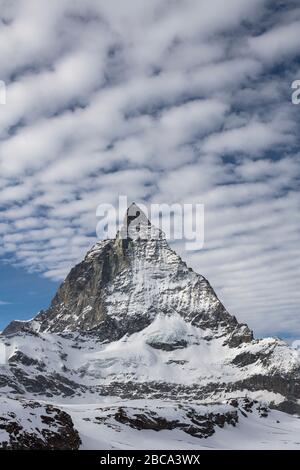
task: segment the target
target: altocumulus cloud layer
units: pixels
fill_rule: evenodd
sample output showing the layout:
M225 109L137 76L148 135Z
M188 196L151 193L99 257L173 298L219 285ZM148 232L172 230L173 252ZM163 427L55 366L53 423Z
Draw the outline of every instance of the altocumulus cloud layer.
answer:
M205 248L199 252L185 253L183 244L176 247L194 268L208 278L229 310L261 334L300 335L299 312L300 303L299 230L299 108L291 104L291 82L300 77L299 53L300 9L297 1L235 0L133 0L129 1L72 0L1 0L0 5L0 79L7 83L7 105L0 108L1 166L0 170L1 238L0 253L3 259L32 271L37 270L53 280L62 279L69 269L95 240L95 209L100 202L116 203L118 194L127 194L130 200L153 202L184 202L205 203Z

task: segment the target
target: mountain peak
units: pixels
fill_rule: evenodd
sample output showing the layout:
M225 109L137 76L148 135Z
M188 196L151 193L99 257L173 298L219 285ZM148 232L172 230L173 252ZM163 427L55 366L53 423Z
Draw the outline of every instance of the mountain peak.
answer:
M144 223L147 225L151 225L149 220L141 208L134 202L128 206L126 213L125 220L126 222L130 222L138 218L140 223Z
M162 239L162 231L152 225L145 213L134 201L127 209L122 228L120 230L118 236L123 239L136 240L138 239L142 240L157 239Z
M237 322L236 318L228 313L205 278L188 268L185 262L170 248L162 231L151 224L143 210L134 201L127 209L124 222L116 237L98 242L87 254L83 261L75 266L61 285L47 310L39 313L35 319L39 326L40 331L61 332L70 331L94 332L103 339L112 341L128 334L142 330L161 314L168 316L178 315L204 330L210 330L210 334L224 334L227 338L228 344L235 345L253 340L252 332ZM7 327L4 333L23 329L22 325L16 324ZM31 327L32 322L25 326Z

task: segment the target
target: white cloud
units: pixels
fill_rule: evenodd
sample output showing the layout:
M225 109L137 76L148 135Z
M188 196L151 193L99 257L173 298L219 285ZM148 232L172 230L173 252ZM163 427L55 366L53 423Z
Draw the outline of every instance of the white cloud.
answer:
M267 149L271 149L272 147L280 144L293 143L295 137L287 132L282 132L270 123L264 123L255 121L234 129L226 130L217 134L209 136L203 144L203 152L230 153L234 153L239 152L249 154L257 154L262 152Z
M271 62L286 59L291 55L298 55L299 51L299 39L300 21L296 21L289 24L277 26L258 36L253 37L249 39L249 47L258 57Z

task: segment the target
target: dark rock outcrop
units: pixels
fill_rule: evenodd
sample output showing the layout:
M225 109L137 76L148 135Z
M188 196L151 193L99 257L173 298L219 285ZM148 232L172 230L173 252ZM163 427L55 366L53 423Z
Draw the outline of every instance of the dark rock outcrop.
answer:
M32 401L15 401L8 399L5 403L7 406L7 412L2 411L0 418L0 430L7 432L7 439L0 442L0 449L13 450L23 449L40 450L52 449L63 450L77 450L81 442L77 430L75 430L71 417L65 412L51 405L41 405L40 403ZM21 404L22 410L19 409Z

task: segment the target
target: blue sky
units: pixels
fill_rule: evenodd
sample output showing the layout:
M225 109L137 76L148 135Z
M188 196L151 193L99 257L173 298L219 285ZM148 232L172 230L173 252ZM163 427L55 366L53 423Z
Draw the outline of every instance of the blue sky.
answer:
M133 0L129 2L92 0L53 0L46 5L38 0L2 1L0 5L0 79L7 84L7 104L0 106L0 327L13 318L28 318L47 305L58 284L95 241L96 209L99 203L116 204L119 194L128 196L129 201L172 203L205 203L205 243L203 251L185 253L183 243L175 247L194 269L207 277L230 312L249 324L258 334L300 338L299 180L300 176L299 125L300 107L291 103L291 82L300 78L299 51L300 7L298 1L236 0Z
M25 320L33 317L40 309L48 307L57 287L57 283L46 279L40 275L35 273L29 273L25 270L21 268L16 268L8 265L4 266L2 264L0 272L0 278L1 292L2 296L0 306L0 329L6 326L11 319L16 319Z

